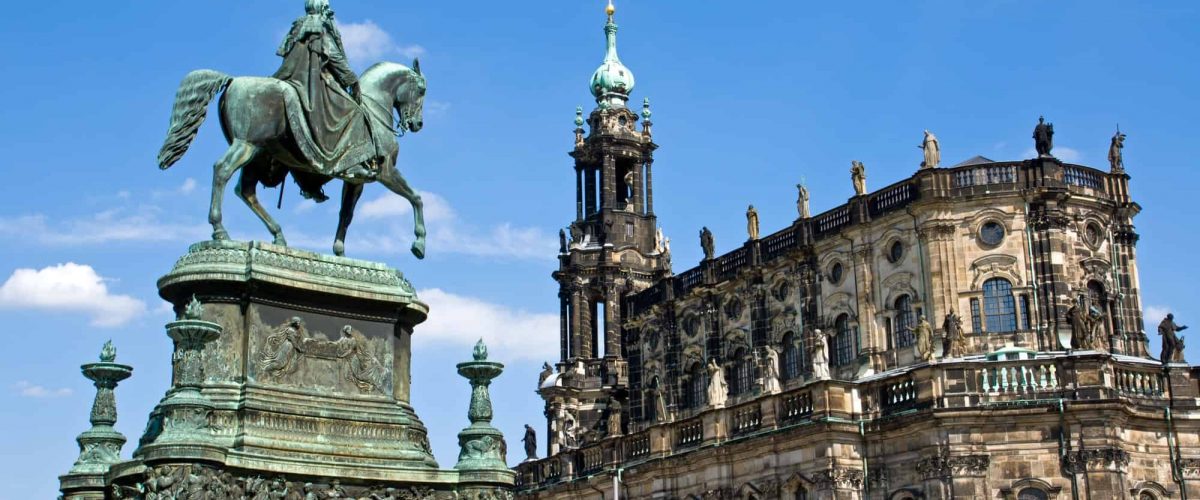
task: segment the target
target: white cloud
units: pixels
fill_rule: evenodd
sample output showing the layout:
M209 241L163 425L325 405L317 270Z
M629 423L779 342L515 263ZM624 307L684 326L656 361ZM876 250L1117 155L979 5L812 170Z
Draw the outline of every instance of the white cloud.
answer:
M458 295L434 288L418 291L418 297L430 306L429 319L416 327L413 338L417 345L447 344L465 346L472 346L481 337L495 357L508 360L515 359L541 360L556 358L558 351L559 318L557 314L535 313L491 303L475 298Z
M364 218L371 219L392 218L411 215L411 206L407 200L391 192L387 192L375 199L367 202L360 207L356 213ZM454 220L458 216L443 197L434 193L421 191L420 195L424 206L424 215L427 223Z
M1073 148L1062 146L1055 146L1051 152L1053 156L1064 162L1078 164L1083 161L1083 154L1078 150ZM1022 154L1022 158L1036 158L1038 155L1035 149L1027 149Z
M73 394L73 390L69 388L50 389L43 386L34 384L26 380L22 380L13 385L13 389L21 396L35 398L46 398L65 397Z
M425 49L418 45L401 45L396 43L389 33L369 19L360 23L338 23L338 29L341 34L347 57L352 63L363 65L373 64L389 56L400 55L407 59L411 59L425 54Z
M529 227L516 227L506 222L486 230L462 221L447 201L435 193L421 192L425 210L425 219L429 230L427 247L432 252L445 252L487 257L504 257L526 259L546 259L554 255L557 243L554 237L537 228ZM358 212L363 218L376 220L405 218L405 223L397 227L408 227L407 217L411 216L411 208L406 200L391 193L387 193L363 204ZM359 240L352 244L356 247L381 252L406 251L413 238L405 232L400 238L385 236L365 241Z
M1149 305L1144 308L1143 312L1144 326L1147 331L1155 331L1158 325L1170 311L1169 306L1153 305Z
M44 215L39 214L5 218L0 218L0 236L18 237L43 244L60 245L98 244L125 241L193 241L207 239L212 228L206 224L175 224L162 221L159 217L160 209L148 205L134 210L119 208L102 211L93 215L69 220L52 221Z
M16 269L0 288L0 307L9 308L83 312L91 315L93 326L108 327L120 326L143 314L147 307L144 302L127 295L118 295L110 293L104 279L90 266L70 262L37 270L28 268Z
M197 181L193 178L188 177L184 182L179 189L180 194L189 194L194 191L197 185Z

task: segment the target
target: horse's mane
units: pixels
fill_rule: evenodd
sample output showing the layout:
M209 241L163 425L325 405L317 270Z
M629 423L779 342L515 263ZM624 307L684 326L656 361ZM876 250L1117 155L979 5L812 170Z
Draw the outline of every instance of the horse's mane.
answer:
M409 71L409 67L401 64L387 61L382 61L374 64L367 68L361 75L361 79L367 79L376 77L377 74L382 75L390 75L402 70Z

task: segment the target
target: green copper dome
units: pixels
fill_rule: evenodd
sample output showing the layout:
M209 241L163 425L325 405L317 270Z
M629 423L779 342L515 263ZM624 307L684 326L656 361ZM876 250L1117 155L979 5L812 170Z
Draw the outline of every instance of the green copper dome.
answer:
M635 85L634 75L628 68L621 63L617 54L616 41L617 26L613 21L612 15L615 11L610 2L607 9L608 19L604 29L606 37L606 53L604 61L594 73L591 79L590 89L602 109L614 106L624 106Z

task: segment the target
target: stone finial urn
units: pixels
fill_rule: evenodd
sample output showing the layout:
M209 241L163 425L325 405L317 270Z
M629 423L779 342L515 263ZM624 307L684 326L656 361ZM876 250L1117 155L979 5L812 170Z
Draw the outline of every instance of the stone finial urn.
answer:
M491 425L493 411L488 388L492 380L503 372L503 364L487 360L488 354L486 346L481 338L474 348L472 361L463 362L456 365L458 373L468 379L473 390L467 415L472 424L458 434L460 449L460 455L455 468L459 470L507 470L504 453L506 448L502 433Z
M104 477L111 465L120 462L120 451L126 441L125 436L113 429L117 419L115 389L119 382L129 378L133 370L132 366L115 363L116 351L110 340L103 345L98 362L81 365L82 374L94 383L97 391L90 414L91 428L77 436L80 454L70 471L59 479L65 498L77 499L94 498L103 498Z

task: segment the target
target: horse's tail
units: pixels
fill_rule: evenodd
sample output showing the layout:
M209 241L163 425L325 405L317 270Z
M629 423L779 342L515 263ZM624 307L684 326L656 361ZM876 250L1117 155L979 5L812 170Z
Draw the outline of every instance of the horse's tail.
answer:
M196 70L187 74L179 86L174 104L169 130L165 141L158 155L159 169L167 169L184 155L197 133L200 126L206 118L208 104L217 94L225 90L233 79L231 76L214 70Z

